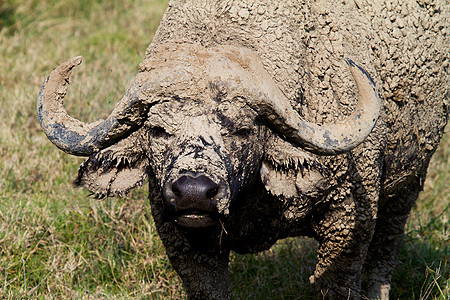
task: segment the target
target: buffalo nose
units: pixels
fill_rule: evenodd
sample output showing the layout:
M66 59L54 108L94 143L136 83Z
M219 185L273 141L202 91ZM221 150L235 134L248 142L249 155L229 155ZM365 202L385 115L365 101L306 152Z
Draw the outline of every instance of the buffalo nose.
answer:
M202 175L196 177L189 175L183 175L172 184L171 189L174 196L175 204L177 210L191 210L212 211L212 206L211 199L217 195L219 191L219 185L206 176Z

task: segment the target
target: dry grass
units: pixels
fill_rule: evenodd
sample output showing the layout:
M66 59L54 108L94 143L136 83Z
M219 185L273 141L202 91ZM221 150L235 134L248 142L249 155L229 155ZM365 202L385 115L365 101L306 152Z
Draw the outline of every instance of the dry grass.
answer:
M109 199L102 201L89 198L86 191L73 188L72 183L81 159L68 156L52 146L40 129L35 113L35 102L40 85L51 69L66 59L80 54L84 56L84 63L74 73L65 105L70 114L87 122L106 116L124 92L127 83L133 76L165 8L168 0L106 1L0 0L0 278L0 298L11 299L29 298L50 299L75 298L98 299L171 299L184 297L179 279L171 268L151 220L145 189L135 190L128 199ZM449 274L446 257L449 252L448 239L450 161L449 156L450 142L447 138L442 144L431 166L426 188L408 224L408 234L399 265L394 278L395 287L392 293L394 299L447 299L449 294ZM307 279L314 265L314 249L310 240L292 239L280 243L270 251L254 256L233 256L231 268L235 296L239 299L294 299L311 297Z

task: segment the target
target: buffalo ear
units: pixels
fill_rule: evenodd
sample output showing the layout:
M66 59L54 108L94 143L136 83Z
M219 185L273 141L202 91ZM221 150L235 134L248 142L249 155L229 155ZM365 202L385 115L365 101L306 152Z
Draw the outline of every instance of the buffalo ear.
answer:
M316 159L289 143L276 136L272 136L269 140L265 155L260 172L261 178L267 191L276 196L280 196L286 199L303 198L314 199L318 201L334 186L332 178L328 169Z
M135 141L131 136L90 156L87 160L83 162L78 171L78 176L74 183L78 186L82 186L86 188L98 197L121 196L128 193L129 190L135 187L141 186L147 177L149 163L144 151Z

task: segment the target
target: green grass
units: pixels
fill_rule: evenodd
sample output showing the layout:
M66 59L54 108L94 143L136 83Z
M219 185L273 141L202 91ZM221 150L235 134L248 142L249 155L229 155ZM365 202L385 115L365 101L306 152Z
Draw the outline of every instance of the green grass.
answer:
M87 122L106 117L125 90L127 83L134 75L167 4L167 0L108 1L0 0L0 299L68 299L175 299L184 297L180 280L171 267L156 232L150 215L145 188L133 191L129 198L98 200L88 197L88 192L71 186L82 159L63 154L50 143L40 129L35 113L35 102L41 83L51 70L64 60L77 55L83 55L85 61L73 74L65 106L70 114ZM447 134L433 160L424 191L407 225L407 234L393 281L394 285L391 295L393 299L449 299L449 269L446 255L450 254L449 239L450 161L449 157L450 141ZM232 255L231 269L235 299L307 299L312 297L308 278L314 267L314 242L307 239L289 239L279 243L269 251L256 255Z

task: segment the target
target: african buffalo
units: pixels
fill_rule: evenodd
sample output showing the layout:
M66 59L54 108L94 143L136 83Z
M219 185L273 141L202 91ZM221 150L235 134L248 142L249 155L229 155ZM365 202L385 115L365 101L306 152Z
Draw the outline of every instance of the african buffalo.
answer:
M448 119L448 82L449 42L445 29L449 22L449 5L444 1L341 1L255 0L225 1L172 0L137 74L121 100L106 120L86 124L69 116L62 106L71 70L82 61L77 56L56 68L45 81L38 96L37 110L40 123L49 140L69 154L89 157L79 168L76 183L101 197L121 195L148 180L153 218L173 267L178 271L190 299L227 299L231 297L227 272L229 252L252 253L270 248L278 239L301 235L314 237L319 243L316 269L310 279L320 294L332 299L359 299L362 294L388 300L391 276L402 240L404 224L423 184L429 161L439 142ZM368 291L361 291L361 273L364 266L368 276Z

